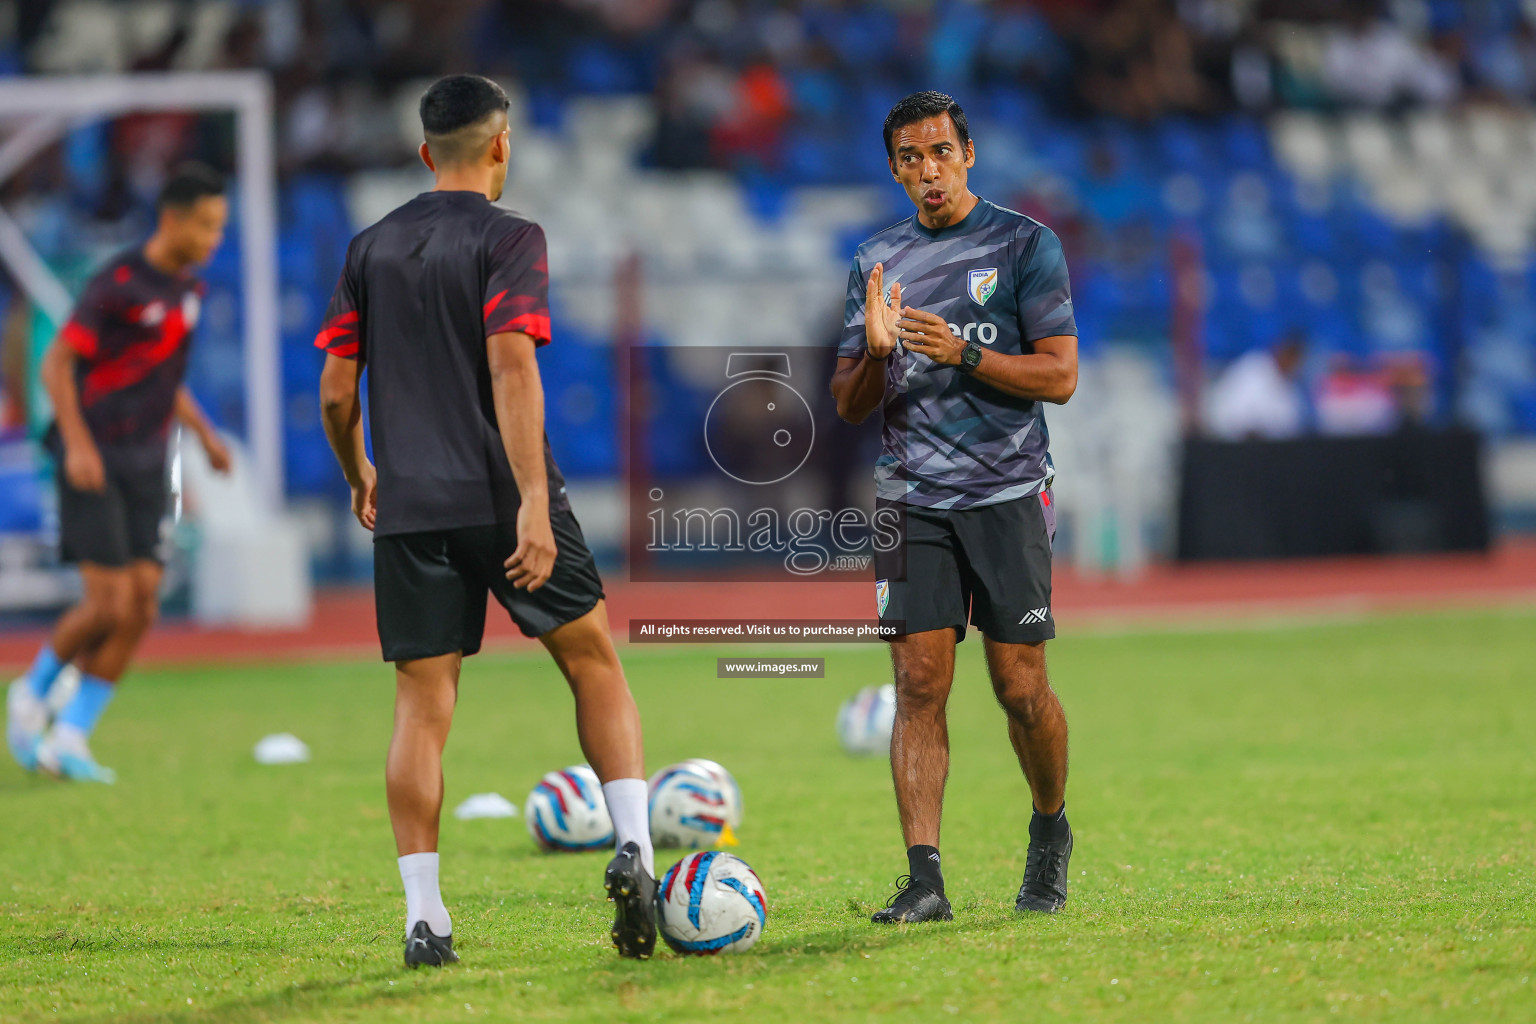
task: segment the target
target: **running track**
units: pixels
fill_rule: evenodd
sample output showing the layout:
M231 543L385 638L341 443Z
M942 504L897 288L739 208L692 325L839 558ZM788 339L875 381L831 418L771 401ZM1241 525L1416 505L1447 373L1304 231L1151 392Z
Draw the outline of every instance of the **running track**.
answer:
M1060 567L1055 578L1055 614L1060 631L1121 626L1249 621L1274 616L1315 618L1380 611L1536 604L1536 539L1506 543L1487 556L1451 555L1153 567L1135 581L1088 577ZM371 592L365 589L321 590L310 625L302 629L267 631L199 628L188 622L161 623L145 642L139 661L154 664L239 662L256 663L339 657L378 657ZM630 583L616 578L608 583L610 617L616 637L627 638L629 618L724 619L865 619L873 616L874 600L871 583ZM46 634L36 629L0 632L0 667L24 666ZM486 648L507 650L531 645L494 605L488 616Z

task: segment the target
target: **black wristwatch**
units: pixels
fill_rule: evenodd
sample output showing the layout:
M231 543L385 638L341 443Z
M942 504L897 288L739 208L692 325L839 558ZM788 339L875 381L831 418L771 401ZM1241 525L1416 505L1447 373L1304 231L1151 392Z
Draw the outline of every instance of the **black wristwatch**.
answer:
M960 372L968 374L974 371L980 363L983 351L980 345L974 342L968 342L963 349L957 368Z

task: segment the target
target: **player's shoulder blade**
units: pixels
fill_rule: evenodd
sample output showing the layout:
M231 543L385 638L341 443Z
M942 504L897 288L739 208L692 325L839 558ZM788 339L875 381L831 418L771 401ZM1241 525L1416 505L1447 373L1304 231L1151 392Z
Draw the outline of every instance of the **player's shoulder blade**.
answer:
M487 208L490 212L486 217L488 229L487 240L493 243L511 237L526 238L542 236L543 230L538 223L522 213L492 204L487 204Z

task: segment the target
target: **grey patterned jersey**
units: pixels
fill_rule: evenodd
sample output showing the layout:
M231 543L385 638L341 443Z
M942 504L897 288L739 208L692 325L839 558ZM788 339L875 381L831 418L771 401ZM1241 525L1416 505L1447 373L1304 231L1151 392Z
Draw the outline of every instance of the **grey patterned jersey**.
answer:
M1059 239L1050 229L1024 215L982 200L961 222L936 231L922 226L915 216L878 233L857 249L849 281L839 356L858 357L864 349L866 277L877 262L884 264L885 287L901 282L903 304L942 315L957 336L1010 356L1032 351L1032 343L1046 337L1077 334L1066 265ZM887 361L887 388L883 406L883 451L876 465L877 496L927 507L957 509L998 503L1029 495L1049 485L1053 473L1046 423L1039 403L1006 394L962 372L899 347Z

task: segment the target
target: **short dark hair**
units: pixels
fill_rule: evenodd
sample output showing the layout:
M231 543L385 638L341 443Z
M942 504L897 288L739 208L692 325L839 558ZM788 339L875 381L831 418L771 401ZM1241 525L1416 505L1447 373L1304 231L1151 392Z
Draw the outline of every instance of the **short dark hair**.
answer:
M184 210L194 205L199 199L210 196L221 196L225 194L226 188L224 177L208 165L198 162L187 162L178 166L162 186L156 205L157 212L169 208Z
M899 101L888 114L883 124L883 138L889 158L894 159L893 138L895 132L904 126L944 114L948 115L958 135L962 149L969 143L970 137L966 115L960 105L951 95L936 91L924 91L911 94Z
M423 95L419 109L423 130L435 159L449 162L469 156L458 143L470 141L449 138L466 128L476 125L495 112L508 110L511 102L504 90L495 82L482 76L470 74L457 74L438 79Z

